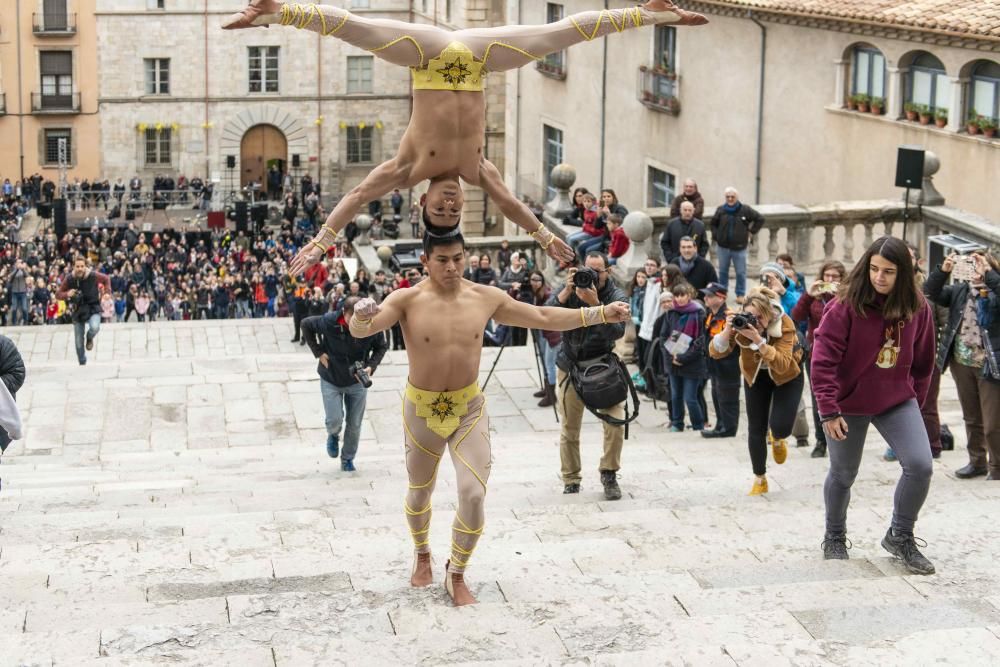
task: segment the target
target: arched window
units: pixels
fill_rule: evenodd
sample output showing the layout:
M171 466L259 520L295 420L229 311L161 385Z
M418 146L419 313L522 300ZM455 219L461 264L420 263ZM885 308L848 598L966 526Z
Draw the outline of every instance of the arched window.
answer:
M941 61L929 53L923 52L914 58L909 68L908 81L907 101L920 105L926 105L932 112L940 110L947 111L950 103L950 82Z
M972 71L969 95L969 115L976 114L996 121L1000 120L1000 64L992 61L984 60L978 62Z
M854 48L852 61L853 71L851 90L851 95L866 94L873 98L885 98L886 65L884 55L875 48L866 46L858 46Z

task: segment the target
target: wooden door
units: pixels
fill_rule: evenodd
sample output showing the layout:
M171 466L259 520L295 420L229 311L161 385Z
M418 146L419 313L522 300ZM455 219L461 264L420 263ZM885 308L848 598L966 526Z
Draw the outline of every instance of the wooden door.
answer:
M241 143L241 186L245 186L251 182L261 184L260 192L267 192L267 172L269 162L276 161L283 165L287 157L287 140L281 131L272 125L258 125L249 129L244 136Z

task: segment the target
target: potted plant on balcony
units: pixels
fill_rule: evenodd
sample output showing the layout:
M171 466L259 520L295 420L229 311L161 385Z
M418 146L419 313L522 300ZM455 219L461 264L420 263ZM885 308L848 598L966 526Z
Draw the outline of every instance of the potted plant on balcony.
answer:
M980 117L977 123L979 128L987 138L992 138L995 136L997 129L997 122L995 119L988 117Z
M884 98L880 97L872 97L870 101L870 112L875 115L881 115L883 111L884 107Z
M980 118L975 109L971 109L968 115L967 124L967 131L969 135L976 135L979 131L979 122Z
M920 124L924 125L928 125L931 120L933 115L929 106L927 105L921 104L917 106L917 112L919 116L919 120Z
M868 112L869 103L871 99L869 95L865 94L859 94L855 96L857 105L858 111L864 113Z
M911 102L906 102L904 105L904 110L907 121L913 121L917 120L919 111L919 105L915 103Z
M948 122L948 111L945 109L938 109L935 113L935 123L937 127L942 128L946 126Z
M857 103L855 95L848 95L846 101L846 109L853 111L857 109Z
M680 113L681 106L679 100L676 96L671 96L667 98L665 106L672 114L677 115Z
M652 91L648 90L642 90L642 98L644 102L652 102L654 97Z

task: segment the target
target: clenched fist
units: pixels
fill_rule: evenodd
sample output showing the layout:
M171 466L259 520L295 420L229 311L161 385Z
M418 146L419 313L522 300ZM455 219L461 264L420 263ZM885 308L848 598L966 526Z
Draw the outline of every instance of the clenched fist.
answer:
M369 320L371 319L380 312L380 305L371 298L364 298L355 303L354 313L354 317L364 320Z

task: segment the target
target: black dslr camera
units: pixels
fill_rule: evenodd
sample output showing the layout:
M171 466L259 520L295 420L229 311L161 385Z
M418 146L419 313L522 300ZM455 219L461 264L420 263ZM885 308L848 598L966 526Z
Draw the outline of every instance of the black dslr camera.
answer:
M733 318L732 323L733 329L742 329L756 327L758 323L757 319L754 315L744 312L736 314Z
M599 274L594 270L588 267L582 267L575 272L572 279L574 287L584 289L595 287L599 279Z
M364 366L359 360L353 363L351 368L352 374L358 382L366 388L370 388L372 385L371 379Z

